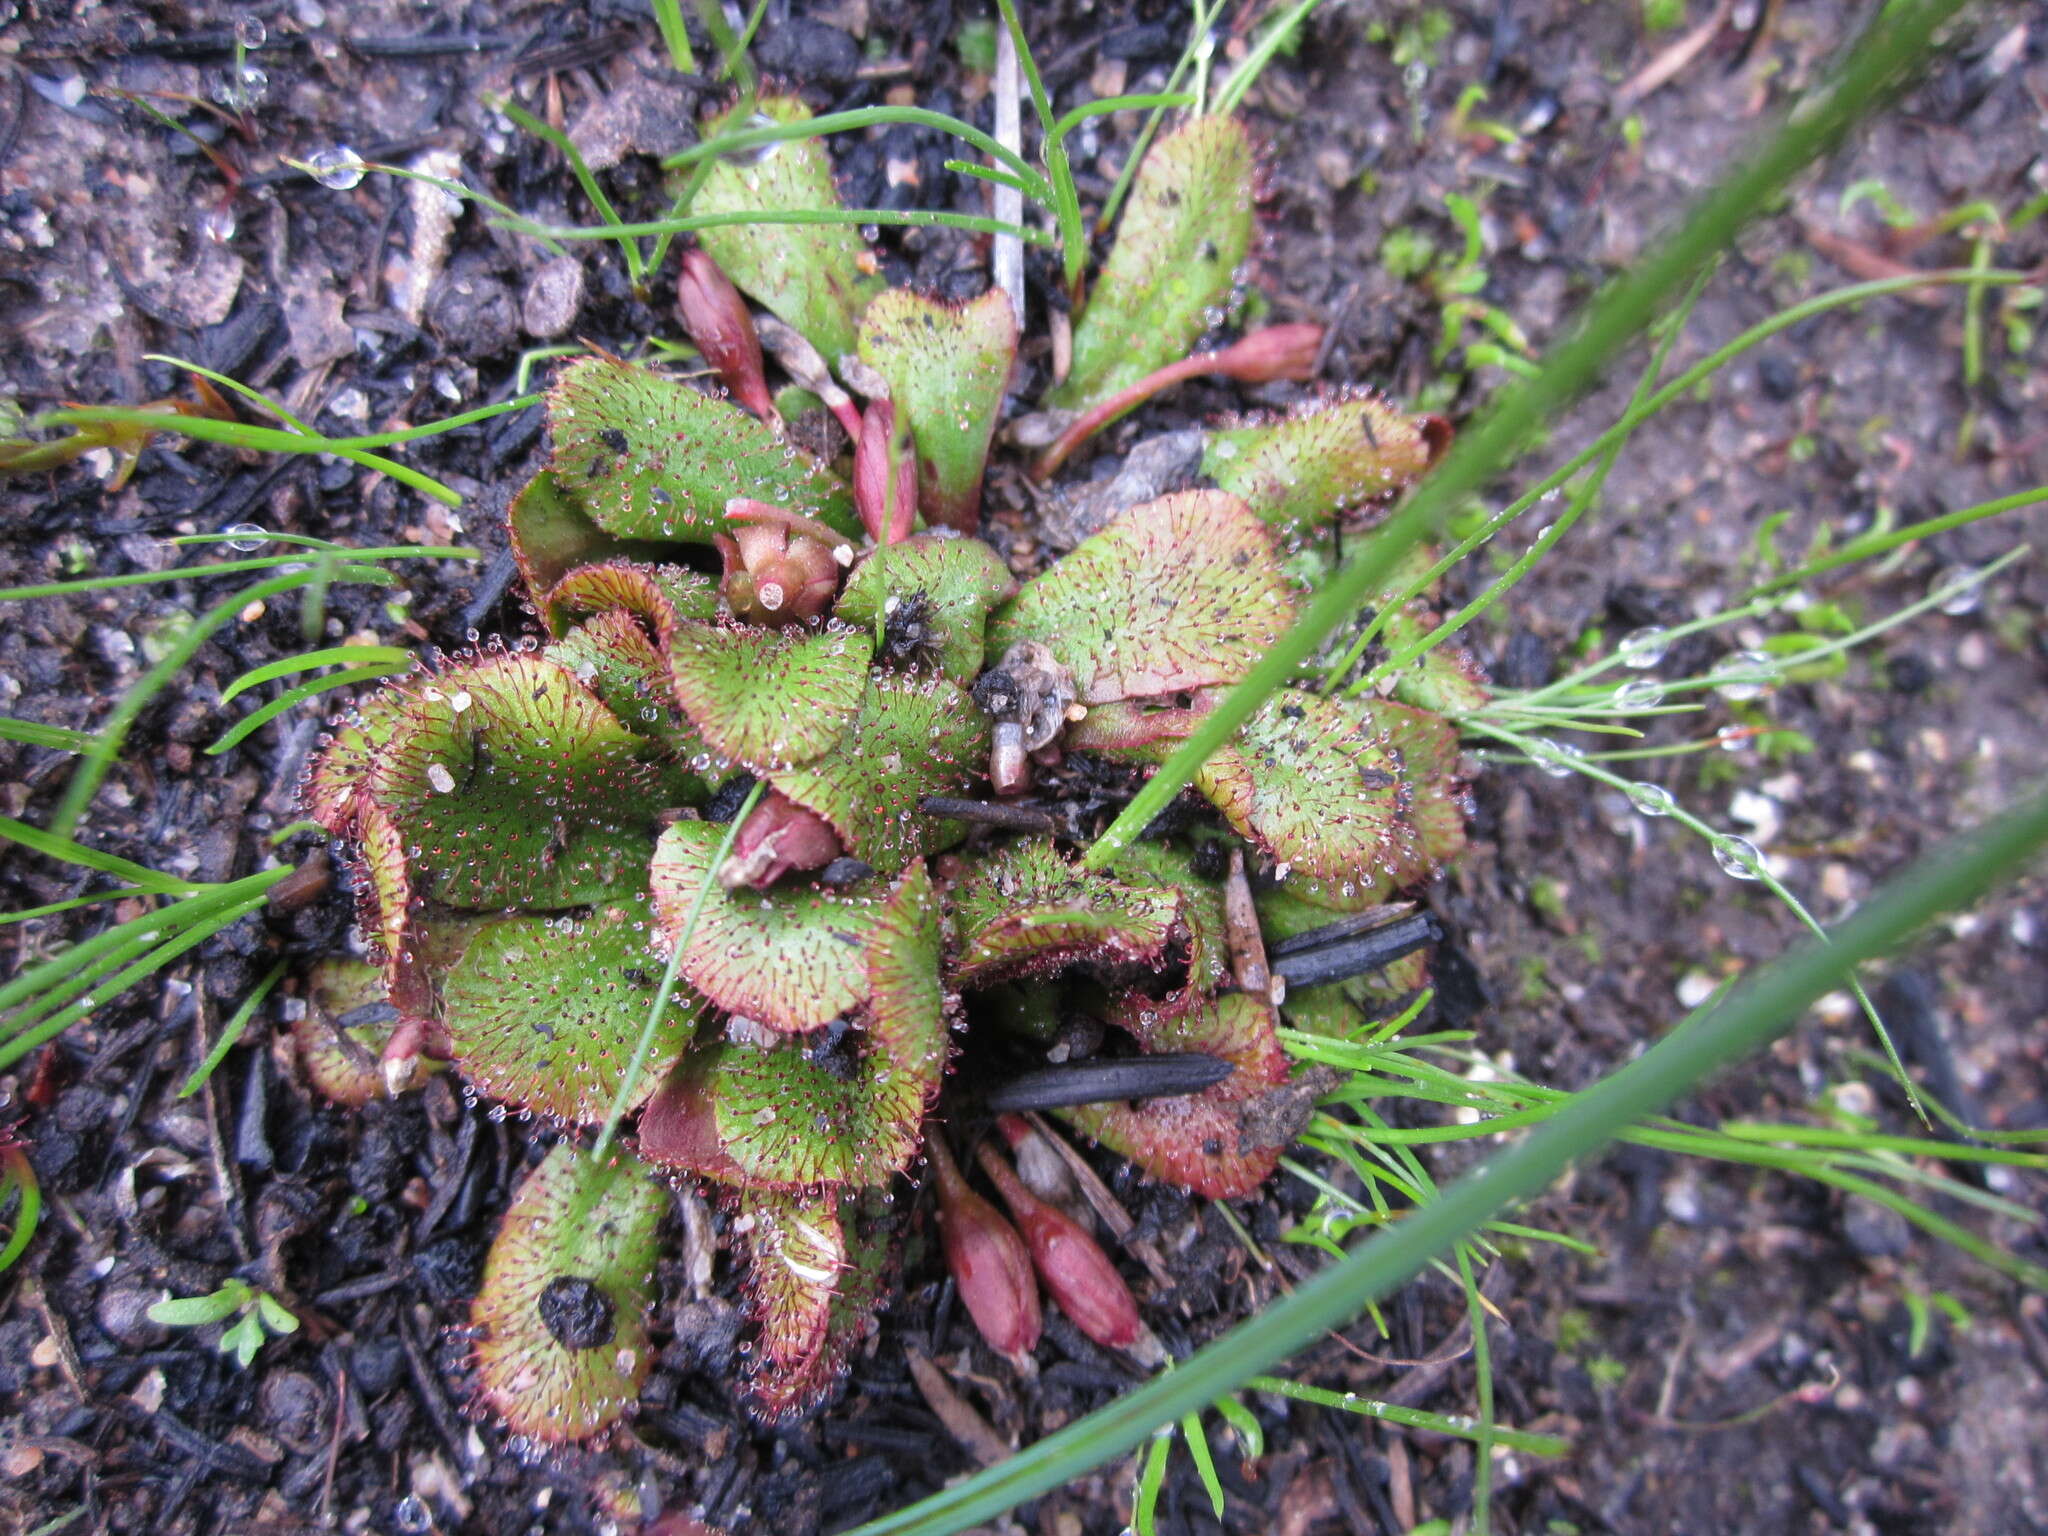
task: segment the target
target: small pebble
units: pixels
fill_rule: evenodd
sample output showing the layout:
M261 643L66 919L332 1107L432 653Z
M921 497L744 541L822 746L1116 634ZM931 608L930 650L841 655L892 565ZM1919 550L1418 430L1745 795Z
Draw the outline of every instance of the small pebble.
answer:
M550 340L567 333L575 322L584 302L586 287L584 266L574 255L565 255L548 260L534 272L528 281L521 303L521 319L524 330L535 339Z

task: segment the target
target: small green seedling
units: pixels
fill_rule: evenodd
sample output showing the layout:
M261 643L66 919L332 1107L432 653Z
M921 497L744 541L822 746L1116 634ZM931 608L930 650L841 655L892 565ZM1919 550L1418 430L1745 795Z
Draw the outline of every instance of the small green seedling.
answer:
M189 1328L202 1327L236 1318L219 1339L217 1348L246 1370L266 1341L266 1335L284 1336L297 1332L300 1320L288 1309L265 1292L257 1291L239 1278L231 1277L213 1292L203 1296L182 1299L166 1298L150 1307L146 1316L165 1327Z

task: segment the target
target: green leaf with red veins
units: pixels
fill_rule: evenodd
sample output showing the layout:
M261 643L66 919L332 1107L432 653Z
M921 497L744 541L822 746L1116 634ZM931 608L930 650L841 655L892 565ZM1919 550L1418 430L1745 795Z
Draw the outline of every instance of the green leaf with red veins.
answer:
M1291 688L1275 693L1195 775L1194 786L1217 806L1231 826L1293 875L1308 881L1360 885L1382 878L1398 862L1412 857L1412 832L1401 822L1403 795L1396 764L1373 729L1338 702Z
M571 364L549 393L549 420L555 446L549 469L555 491L573 499L599 528L618 539L708 543L713 533L727 532L726 503L736 496L750 497L796 511L850 534L858 527L850 493L840 480L768 426L736 407L637 365L595 356Z
M717 584L713 578L678 565L623 560L580 566L564 574L548 594L544 612L552 632L559 636L587 618L620 609L639 619L653 640L665 650L678 622L685 620L708 622L719 616Z
M615 538L596 525L574 496L565 491L547 470L540 471L517 493L508 510L507 525L510 544L526 588L545 616L549 613L545 600L552 587L570 571L592 563L616 560L655 560L674 551L664 542Z
M1070 1123L1153 1175L1211 1198L1235 1198L1250 1194L1271 1174L1281 1152L1299 1132L1313 1104L1305 1090L1288 1084L1288 1060L1275 1034L1276 1012L1267 1001L1238 992L1208 998L1189 990L1163 1005L1136 993L1123 998L1108 1019L1133 1035L1145 1052L1197 1051L1228 1059L1238 1068L1232 1076L1200 1093L1125 1103L1090 1104L1057 1111Z
M544 650L543 656L565 668L594 693L627 729L657 745L681 763L710 755L702 737L679 712L668 662L637 618L623 609L594 614ZM709 792L698 780L678 804L696 804Z
M1055 407L1082 409L1194 351L1228 299L1253 237L1253 152L1247 128L1232 116L1198 117L1155 143L1140 167L1112 249L1073 336L1073 360L1067 380L1047 397Z
M827 819L850 853L886 875L894 875L914 858L934 853L960 840L960 824L926 815L918 806L923 796L957 795L986 764L988 723L963 690L944 679L872 674L859 714L841 739L822 758L773 775L774 786L790 799Z
M1019 841L975 862L948 893L957 940L947 978L955 985L974 986L1017 974L1042 974L1083 959L1116 964L1155 962L1178 930L1182 898L1177 890L1151 884L1135 885L1067 863L1048 840Z
M685 776L649 761L649 744L625 729L600 700L565 667L538 655L498 654L453 667L431 680L384 691L361 710L361 724L344 728L316 772L316 806L330 805L327 786L341 776L352 778L350 791L338 813L315 809L332 832L349 838L370 832L360 808L377 807L403 839L405 865L418 896L452 908L559 907L587 902L638 884L661 809L679 804Z
M1392 675L1393 694L1400 702L1442 715L1462 715L1482 708L1492 697L1479 664L1468 650L1454 642L1437 645ZM1381 638L1388 649L1397 652L1426 637L1442 623L1442 618L1418 601L1388 616Z
M385 1008L377 1022L342 1024L349 1015L387 1003L384 975L380 968L352 959L324 959L315 964L308 977L303 1011L291 1022L290 1030L306 1083L330 1102L356 1109L386 1094L378 1063L380 1054L400 1021Z
M1430 449L1417 422L1377 396L1360 396L1317 404L1285 419L1211 431L1201 465L1201 473L1223 490L1240 496L1269 524L1282 529L1308 531L1326 524L1338 514L1413 483L1430 464Z
M1179 915L1187 936L1188 985L1209 992L1220 986L1230 972L1225 927L1223 893L1219 883L1195 873L1192 855L1181 847L1161 842L1141 842L1130 845L1118 855L1113 872L1131 884L1141 886L1155 885L1178 893L1181 899Z
M993 286L978 299L955 305L898 288L886 289L869 304L860 322L859 356L888 382L892 402L911 432L918 458L918 505L928 522L972 533L977 527L982 484L991 439L1016 353L1017 331L1009 297Z
M834 626L816 634L799 628L776 630L679 623L669 646L669 660L677 699L714 754L758 771L815 759L844 737L867 688L870 639L864 632Z
M744 888L729 893L714 879L713 860L726 828L712 823L679 822L663 833L652 857L651 882L656 912L671 943L682 931L706 881L711 884L679 964L681 976L716 1006L778 1032L812 1030L852 1010L869 996L863 948L878 913L874 896L788 886L766 893Z
M844 224L749 224L699 230L697 238L734 284L804 335L832 366L856 348L858 318L883 285L871 272L872 256L852 226ZM842 207L823 140L814 137L780 142L714 161L690 209L692 215L830 210ZM753 108L781 124L809 121L811 111L793 96L765 95ZM703 121L702 139L746 126L744 103ZM674 173L685 183L695 168Z
M1000 656L1021 640L1041 641L1071 672L1084 705L1239 681L1293 622L1294 607L1272 532L1239 498L1215 490L1175 493L1127 510L1030 583L997 615L988 637L989 652Z
M990 546L979 539L924 533L870 552L847 577L835 609L836 618L872 633L877 612L894 600L891 616L904 611L903 604L923 598L922 619L929 642L912 653L911 661L961 683L971 683L983 669L988 613L1016 589L1009 571Z
M558 1144L521 1187L487 1256L483 1281L471 1313L481 1396L514 1432L550 1442L582 1439L611 1423L633 1402L652 1362L645 1317L653 1299L658 1227L670 1204L669 1192L636 1160L616 1152L602 1168L566 1140Z
M442 983L443 1023L462 1074L491 1097L565 1121L590 1122L606 1117L651 1009L665 961L652 951L654 924L650 899L642 895L600 902L585 913L510 918L484 926ZM640 1090L628 1110L651 1096L667 1066L682 1054L698 1012L695 998L678 993L657 1025Z
M1405 794L1402 820L1416 832L1405 857L1397 857L1390 873L1392 884L1399 887L1423 881L1462 852L1468 840L1458 736L1454 727L1438 716L1397 702L1374 700L1367 706L1366 724L1382 733L1385 748L1399 770Z
M760 1335L747 1392L755 1409L771 1423L813 1407L831 1386L854 1348L874 1330L874 1314L889 1290L895 1234L901 1218L878 1192L827 1192L752 1192L742 1195L736 1229L750 1256L747 1286Z
M921 1140L920 1126L936 1098L945 1065L948 1036L946 1000L939 981L938 912L923 864L912 864L871 920L864 947L869 998L854 1024L817 1035L765 1042L729 1039L694 1049L642 1118L639 1147L649 1159L750 1189L790 1189L819 1184L879 1185L907 1167Z

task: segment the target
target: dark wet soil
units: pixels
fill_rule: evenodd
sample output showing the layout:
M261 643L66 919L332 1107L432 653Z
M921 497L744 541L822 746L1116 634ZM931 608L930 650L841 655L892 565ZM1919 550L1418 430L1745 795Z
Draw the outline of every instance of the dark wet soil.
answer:
M931 1355L1003 1437L1026 1442L1109 1400L1132 1376L1054 1318L1033 1385L987 1354L924 1254L842 1394L814 1417L770 1433L749 1422L735 1394L743 1332L726 1266L679 1236L663 1273L662 1359L628 1425L588 1447L531 1454L470 1413L463 1321L494 1220L542 1139L436 1085L351 1115L311 1099L268 1011L200 1096L175 1098L201 1047L277 958L302 962L344 943L348 904L336 891L292 913L253 916L0 1078L48 1197L42 1236L0 1286L0 1528L163 1533L636 1531L660 1511L796 1536L901 1507L974 1465L912 1384L906 1351ZM337 435L419 422L514 395L522 352L583 337L616 349L675 330L665 297L636 298L610 245L579 244L565 262L466 213L445 228L431 197L388 177L329 191L281 163L335 144L456 173L545 220L592 217L555 155L485 104L506 91L572 132L624 211L656 210L655 156L688 142L696 106L722 93L677 78L640 6L194 4L179 7L11 6L0 30L0 390L33 411L63 400L135 403L180 391L168 352L261 386ZM2048 1310L1875 1207L1789 1180L1631 1149L1580 1172L1526 1217L1597 1249L1509 1248L1487 1278L1501 1419L1570 1438L1567 1458L1496 1463L1494 1528L1514 1532L2010 1532L2047 1529ZM1531 4L1327 9L1249 98L1270 143L1260 279L1277 314L1335 328L1326 374L1465 414L1504 376L1445 333L1430 281L1380 260L1388 236L1435 271L1462 248L1448 193L1480 210L1484 297L1542 346L1843 40L1842 5L1730 6L1661 82L1643 73L1709 16L1646 37L1634 5ZM1595 510L1477 634L1497 677L1522 687L1552 677L1587 636L1708 613L1755 581L1761 530L1789 557L1888 517L1919 519L2048 480L2042 349L1986 306L1984 376L1966 384L1964 302L1925 294L1802 322L1643 430ZM1940 836L2010 800L2048 754L2040 567L2008 566L1970 612L1923 615L1825 677L1656 729L1663 744L1757 723L1765 750L1672 757L1642 770L1711 822L1753 836L1819 918L1837 917ZM1698 988L1782 948L1796 926L1680 829L1579 782L1491 767L1476 782L1475 847L1434 901L1457 940L1438 977L1489 1055L1548 1084L1583 1086L1664 1029ZM1931 267L1970 259L1965 237L1913 241L1841 195L1873 177L1919 220L1981 198L2010 213L2044 188L2048 24L2018 5L1984 7L1920 85L1739 243L1672 353L1678 367L1785 305L1896 260ZM355 542L502 545L498 515L541 451L535 410L420 443L406 457L470 497L459 515L345 463L155 444L118 491L100 461L0 488L0 584L165 568L164 536L247 523ZM146 710L84 829L95 847L211 881L317 855L304 834L271 848L319 721L307 710L214 757L228 679L305 645L289 602L242 615ZM2038 877L1939 928L1873 981L1914 1073L1978 1125L2048 1126L2040 1000L2048 988L2048 918ZM1463 1443L1259 1397L1263 1458L1215 1434L1229 1532L1393 1531L1470 1517L1474 1458ZM89 729L188 619L233 590L217 579L9 605L0 619L0 698L9 714ZM951 45L968 7L867 0L794 8L777 0L754 56L826 106L904 98L987 121L988 94ZM1120 1174L1113 1182L1165 1259L1147 1315L1176 1353L1222 1330L1311 1262L1281 1235L1310 1193L1287 1181L1237 1213L1280 1270L1262 1273L1216 1212ZM1461 1295L1434 1278L1290 1367L1303 1380L1454 1414L1478 1400ZM1868 1024L1833 1001L1764 1059L1694 1098L1686 1120L1805 1115L1833 1096L1905 1134L1912 1116L1871 1063ZM1057 106L1159 83L1181 45L1180 12L1138 4L1034 8L1033 35ZM397 593L337 586L326 634L445 648L524 619L484 563L419 560ZM2043 531L2035 511L1984 522L1816 584L1813 597L1867 622ZM245 1369L143 1315L159 1294L205 1294L236 1274L290 1302L303 1325ZM906 128L834 145L850 201L975 206L937 137ZM1009 1528L1076 1536L1123 1528L1134 1481L1125 1462L1028 1507ZM897 280L972 287L983 257L963 236L889 232L880 243ZM0 813L40 822L61 790L68 758L0 741ZM9 850L0 873L10 911L97 889L77 871ZM213 97L246 22L263 90L225 132L175 96ZM0 929L10 971L98 930L105 907ZM1544 463L1614 419L1634 382L1627 368L1534 457ZM1162 1528L1217 1530L1189 1462L1174 1459ZM1105 119L1078 157L1085 194L1106 192L1131 128ZM2040 1261L2039 1229L1943 1202L1941 1213ZM218 163L104 86L155 97L208 141ZM2041 222L1997 244L1998 263L2039 272L2048 237ZM1226 401L1196 394L1130 426L1131 435ZM1905 1296L1954 1298L1916 1341ZM2048 1183L2022 1175L1992 1187L2039 1212ZM1667 658L1667 675L1712 663L1719 640Z

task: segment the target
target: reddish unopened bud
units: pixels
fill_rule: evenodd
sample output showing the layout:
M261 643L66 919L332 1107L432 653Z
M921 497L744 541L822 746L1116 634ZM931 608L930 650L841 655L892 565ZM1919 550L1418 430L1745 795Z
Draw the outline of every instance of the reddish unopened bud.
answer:
M425 1017L401 1013L380 1054L379 1067L386 1095L396 1097L421 1082L425 1071L423 1060L445 1060L451 1053L445 1030Z
M835 531L812 520L760 502L736 497L726 508L734 533L714 535L714 542L726 562L720 589L735 616L744 621L777 627L818 618L829 608L837 590L840 568L832 550L845 542Z
M734 399L744 408L764 421L781 424L766 383L762 349L752 315L740 294L709 254L697 248L686 252L677 291L681 323L704 357L716 370Z
M1144 1330L1133 1295L1103 1250L1083 1227L1030 1192L994 1147L986 1144L978 1150L982 1166L1000 1191L1027 1244L1034 1267L1065 1315L1090 1339L1107 1347L1127 1349L1137 1344Z
M1017 1232L994 1207L970 1188L938 1135L928 1141L937 1180L938 1214L945 1257L961 1297L984 1340L1022 1369L1039 1341L1042 1315L1030 1257Z
M1322 326L1308 323L1291 323L1267 327L1250 334L1208 358L1209 370L1249 384L1284 380L1302 381L1312 377L1324 334Z
M894 452L895 412L889 400L872 400L863 416L855 454L854 479L855 504L864 525L877 544L887 545L908 537L917 511L917 481L915 457L907 445ZM893 459L895 472L892 487L890 468Z
M836 831L822 817L788 799L778 791L770 791L752 811L736 836L731 854L718 870L719 883L729 890L747 887L765 890L790 871L820 869L845 853Z

